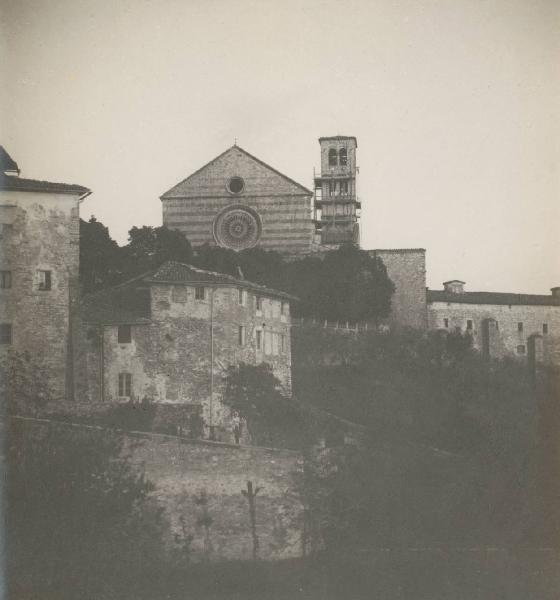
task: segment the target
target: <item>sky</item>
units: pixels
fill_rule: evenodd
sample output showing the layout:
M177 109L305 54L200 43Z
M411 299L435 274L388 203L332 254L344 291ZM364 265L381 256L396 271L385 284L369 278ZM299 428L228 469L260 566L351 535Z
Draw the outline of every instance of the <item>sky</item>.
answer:
M162 225L159 195L235 143L307 187L312 187L313 168L319 166L319 137L340 134L358 137L359 192L362 203L362 248L427 248L427 285L440 289L442 281L457 278L467 282L467 289L543 293L560 283L560 0L298 0L0 0L2 28L0 38L0 141L19 164L24 177L83 184L94 192L82 205L82 218L95 215L121 244L132 226Z

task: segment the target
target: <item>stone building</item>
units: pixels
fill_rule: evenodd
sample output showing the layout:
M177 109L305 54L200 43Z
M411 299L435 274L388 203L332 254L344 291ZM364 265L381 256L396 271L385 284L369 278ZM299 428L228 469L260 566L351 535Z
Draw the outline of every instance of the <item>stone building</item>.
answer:
M414 249L375 249L369 251L370 255L381 259L386 267L388 275L396 288L391 299L391 313L389 317L389 323L392 328L408 327L427 329L426 272L426 250L418 248Z
M321 173L314 177L315 194L314 198L315 220L320 245L332 248L344 243L360 244L359 228L360 204L357 193L357 174L356 155L357 141L354 136L340 136L319 137L321 152Z
M495 292L469 292L464 290L465 282L458 280L444 282L444 290L427 290L428 320L430 329L438 329L452 332L458 331L472 335L474 347L485 353L495 357L514 356L522 359L529 357L547 363L560 364L560 287L552 288L550 295L519 294Z
M155 271L124 284L92 294L84 298L81 309L80 338L82 342L77 357L77 369L85 375L79 383L79 398L90 403L138 401L146 398L156 402L161 413L170 412L174 424L187 426L190 415L200 413L211 432L227 425L227 415L221 401L228 366L243 362L254 365L264 362L271 364L275 374L289 394L291 385L290 295L226 275L202 270L178 262L167 262Z
M312 192L239 147L234 145L161 196L164 226L182 231L194 247L206 243L236 250L240 250L257 246L266 250L273 250L289 255L305 255L311 251L314 237L314 227L312 211Z
M79 205L91 192L83 186L27 179L19 177L19 168L4 149L0 148L1 171L0 176L0 351L5 357L11 350L26 352L43 366L48 373L47 385L52 399L63 399L71 395L72 387L70 313L78 295L79 243Z

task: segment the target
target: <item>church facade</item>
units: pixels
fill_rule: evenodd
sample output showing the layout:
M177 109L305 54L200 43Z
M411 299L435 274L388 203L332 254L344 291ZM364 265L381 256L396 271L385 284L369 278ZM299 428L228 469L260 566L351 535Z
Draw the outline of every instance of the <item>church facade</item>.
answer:
M234 145L166 192L161 196L164 227L182 231L194 247L207 243L239 251L254 247L277 251L285 255L305 255L312 251L315 238L315 227L313 219L313 192L265 163L238 146Z

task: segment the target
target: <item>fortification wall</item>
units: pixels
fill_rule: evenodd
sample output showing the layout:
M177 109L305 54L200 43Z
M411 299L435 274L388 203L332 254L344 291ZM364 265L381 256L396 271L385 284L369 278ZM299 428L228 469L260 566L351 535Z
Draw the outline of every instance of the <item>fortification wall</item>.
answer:
M170 524L167 539L169 547L178 549L174 534L183 534L180 518L184 518L187 533L193 536L191 557L192 561L234 559L251 559L253 546L248 502L241 491L247 489L247 481L260 488L256 498L256 531L259 542L259 558L273 560L301 556L302 507L295 489L298 471L302 468L301 455L294 451L234 445L214 442L189 440L174 436L146 433L126 433L127 450L130 454L132 463L145 470L146 477L156 485L153 495L163 507ZM42 427L89 427L85 425L61 424L46 420L16 417L17 421L26 423L26 435L37 435ZM203 507L195 501L204 493L208 499L207 508L212 521L207 540L204 526L200 523ZM98 429L100 436L109 434L106 430Z

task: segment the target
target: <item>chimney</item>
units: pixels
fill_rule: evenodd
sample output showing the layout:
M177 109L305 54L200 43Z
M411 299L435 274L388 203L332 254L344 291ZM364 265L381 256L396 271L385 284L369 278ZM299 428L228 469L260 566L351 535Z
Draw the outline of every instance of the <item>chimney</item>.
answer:
M451 280L443 283L444 288L445 292L456 294L460 294L464 293L464 288L465 282L460 280Z
M556 299L560 300L560 286L556 287L551 288L551 293L553 298Z

